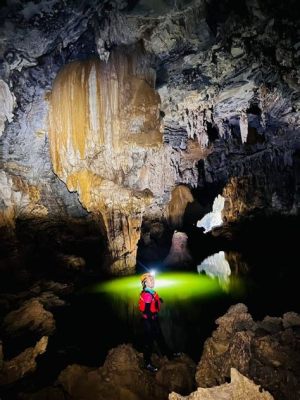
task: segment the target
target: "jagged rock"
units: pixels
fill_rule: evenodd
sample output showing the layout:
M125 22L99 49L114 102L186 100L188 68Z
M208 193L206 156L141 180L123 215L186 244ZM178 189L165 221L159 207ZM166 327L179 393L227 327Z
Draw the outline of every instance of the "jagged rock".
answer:
M284 328L290 328L300 326L300 315L294 312L288 312L283 315L283 321L282 321Z
M162 385L167 387L169 392L174 391L182 393L190 393L193 389L195 385L194 378L195 370L195 366L193 362L186 356L182 356L174 362L164 364L159 370L156 374L156 380Z
M21 308L28 300L34 299L40 303L46 310L50 310L51 308L60 306L65 305L65 301L59 297L65 295L73 291L73 284L71 283L65 284L53 281L42 281L44 280L33 283L35 284L27 290L15 294L9 293L3 293L0 297L0 302L1 306L5 312L7 314L18 306Z
M7 385L15 382L22 378L25 375L32 372L36 369L36 357L41 354L45 353L48 343L48 336L43 336L36 344L34 347L30 347L14 358L8 361L4 360L2 368L0 371L0 385Z
M205 342L203 353L196 372L196 383L202 387L209 387L224 383L229 376L230 368L237 368L246 376L269 391L277 399L296 400L300 394L299 377L300 356L297 350L300 343L300 337L296 324L300 316L295 313L285 313L291 316L291 326L283 327L284 318L266 317L262 322L254 322L245 305L239 304L231 307L225 315L217 319L218 328L213 332L212 337Z
M129 345L121 345L116 348L111 350L108 355L103 366L98 369L94 369L77 365L68 366L59 376L58 380L68 394L74 399L79 398L85 400L97 398L98 399L114 399L119 398L123 400L148 399L160 399L166 397L171 388L176 388L186 392L193 387L193 381L192 377L194 369L194 363L187 357L183 357L179 360L175 361L157 360L160 364L160 369L157 375L152 374L142 368L142 355L138 353Z
M55 328L55 321L51 312L45 310L41 302L36 299L31 299L26 301L23 306L16 310L9 313L4 319L3 323L3 327L6 333L12 335L18 335L23 333L27 330L37 333L50 335L54 332Z
M199 387L195 393L194 391L191 395L184 397L174 393L169 394L169 400L242 400L246 399L253 400L274 400L271 394L264 390L246 377L239 373L235 368L231 368L231 383L226 383L217 387L209 388L207 389Z
M257 327L262 329L269 333L275 333L280 331L281 329L282 331L282 319L277 317L273 317L267 316L261 322L257 322Z
M9 3L1 8L1 17L4 22L0 29L1 43L1 99L5 97L1 127L1 168L5 174L3 186L14 187L9 195L12 205L7 205L7 192L0 208L0 223L11 224L20 216L36 217L87 216L87 209L103 229L111 252L112 272L131 273L135 266L136 252L143 217L149 218L154 212L161 218L166 216L170 195L176 185L186 184L191 188L205 188L212 184L225 187L224 196L228 204L226 218L234 220L256 207L292 213L299 208L300 198L296 175L299 141L299 52L296 17L289 15L289 6L263 7L260 2L245 5L242 16L239 7L231 2L222 5L201 0L185 2L137 2L133 5L121 0L62 2ZM70 100L71 92L76 98L76 108ZM288 187L282 188L282 182L295 182ZM278 9L283 17L280 24L277 17ZM237 179L236 188L231 185L231 178ZM82 87L79 76L84 76Z

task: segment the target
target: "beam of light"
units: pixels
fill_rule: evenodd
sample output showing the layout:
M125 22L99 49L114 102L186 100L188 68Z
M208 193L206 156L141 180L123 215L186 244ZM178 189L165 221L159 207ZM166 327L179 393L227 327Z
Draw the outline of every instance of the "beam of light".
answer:
M217 280L204 275L200 275L196 273L187 273L176 272L172 273L161 273L155 280L155 288L168 304L173 302L199 298L200 299L210 298L217 296L223 292L222 288ZM103 293L114 298L122 298L131 302L137 302L141 288L139 276L135 275L134 276L124 277L114 279L97 284L87 290L93 293Z

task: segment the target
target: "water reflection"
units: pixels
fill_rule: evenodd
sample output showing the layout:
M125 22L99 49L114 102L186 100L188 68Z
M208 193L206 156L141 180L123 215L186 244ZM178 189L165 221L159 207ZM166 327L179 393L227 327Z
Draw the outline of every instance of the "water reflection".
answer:
M201 264L197 266L198 273L205 272L206 275L212 278L217 278L222 288L227 291L229 290L230 280L231 271L229 263L226 259L224 250L214 254L206 258Z
M158 293L167 300L169 304L179 301L195 298L208 298L218 294L221 290L220 285L215 280L211 280L209 276L199 275L195 273L177 272L175 273L166 273L158 274L155 278L155 289L160 292ZM119 278L100 283L90 288L90 291L96 293L105 293L112 297L122 298L130 302L137 302L141 288L139 276L132 276Z
M225 307L229 297L218 280L206 275L201 275L196 272L191 273L183 272L169 272L157 274L155 279L156 283L155 288L164 301L160 313L161 325L165 336L171 347L196 357L201 348L200 341L207 329L211 329L215 316L219 314L220 304ZM141 288L139 276L135 275L128 277L123 277L100 283L89 288L88 292L97 296L101 303L102 315L107 319L106 330L108 336L111 328L116 333L116 326L121 331L119 335L128 338L129 342L133 343L139 348L142 332L140 313L138 309L138 301ZM209 325L206 320L210 320Z

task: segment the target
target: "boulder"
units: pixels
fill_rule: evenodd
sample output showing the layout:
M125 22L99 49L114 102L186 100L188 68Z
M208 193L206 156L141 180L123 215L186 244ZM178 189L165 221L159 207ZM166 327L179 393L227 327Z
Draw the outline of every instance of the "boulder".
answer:
M3 327L6 333L10 335L19 335L26 331L43 334L50 335L54 332L55 328L55 321L51 312L45 310L43 306L39 300L34 298L25 302L23 306L14 311L10 312L5 318L3 323Z
M182 393L188 393L194 386L193 376L195 368L194 364L187 356L183 356L179 359L175 361L169 361L165 358L156 358L156 363L159 367L159 371L156 375L144 369L143 364L142 355L135 350L131 345L120 345L109 352L103 366L97 369L87 367L78 365L71 365L62 371L58 378L58 382L62 385L63 389L71 398L85 400L95 399L104 400L113 399L132 400L145 399L145 400L166 398L169 392L176 389Z
M36 368L36 357L41 354L45 353L48 343L48 336L44 336L36 343L37 344L33 347L28 348L17 356L12 359L7 361L5 359L3 362L2 369L0 369L0 385L7 385L15 382L21 379L25 375L33 372Z
M271 394L266 391L262 389L252 381L238 372L235 368L231 368L231 382L223 384L219 386L211 388L199 388L194 392L188 396L184 397L173 392L169 396L169 400L245 400L243 399L252 400L274 400Z
M283 318L266 316L263 321L254 322L252 318L244 304L238 304L229 308L228 312L216 320L218 327L206 341L201 359L197 367L196 376L196 384L201 387L210 387L224 384L229 378L231 368L236 368L244 375L266 389L278 400L297 400L300 395L300 357L299 353L300 339L299 329L297 325L300 316L295 313L285 313Z

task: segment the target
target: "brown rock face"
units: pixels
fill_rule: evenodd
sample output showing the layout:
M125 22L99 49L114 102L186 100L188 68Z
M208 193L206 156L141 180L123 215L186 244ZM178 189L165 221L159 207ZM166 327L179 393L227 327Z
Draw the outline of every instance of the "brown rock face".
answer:
M18 309L9 313L5 318L3 325L6 332L10 334L17 335L21 332L26 330L30 330L32 332L36 332L49 335L53 333L55 329L55 321L51 312L45 310L43 306L38 299L31 299Z
M261 389L259 385L257 385L253 382L241 374L233 367L231 370L231 382L228 384L226 383L217 387L207 389L203 388L199 388L189 396L183 397L175 393L171 393L169 396L169 400L245 400L243 399L252 400L274 400L271 394Z
M58 378L59 383L63 386L64 391L68 393L72 398L85 400L96 399L120 399L124 400L153 399L158 400L167 398L168 393L172 390L176 390L182 393L190 391L194 386L193 376L194 374L194 364L188 357L184 356L175 361L167 361L164 359L157 359L157 365L161 365L158 374L153 374L142 368L142 355L140 354L129 345L121 345L110 351L103 366L97 369L76 365L71 365L62 371Z
M202 357L197 367L196 378L197 385L203 387L212 387L219 384L223 384L230 375L230 368L236 368L249 378L269 391L277 400L297 400L300 394L299 379L299 370L300 360L298 351L300 340L298 327L299 323L299 316L295 313L285 313L283 318L265 317L263 321L255 322L243 304L238 304L229 308L228 312L217 320L218 328L213 332L212 337L206 340Z
M223 216L226 221L235 221L240 216L249 213L256 208L261 208L269 203L271 203L271 199L268 199L268 193L264 197L262 194L263 189L258 190L257 185L253 182L253 178L249 177L242 177L238 178L231 178L229 182L223 190L223 195L226 199L224 208L223 212Z
M183 232L179 232L175 231L172 238L172 242L170 251L168 255L164 261L164 265L169 265L182 267L187 266L192 263L192 258L188 249L187 244L188 238L187 234Z
M178 185L172 192L170 201L168 205L168 209L169 219L171 226L178 228L182 226L182 221L186 207L188 203L192 203L194 200L193 196L190 190L187 186L182 185Z
M95 216L102 216L107 234L110 250L114 261L113 270L120 272L133 267L135 263L137 243L140 237L140 229L144 208L151 203L152 194L161 194L164 187L164 174L158 176L165 163L160 128L160 119L159 114L160 98L153 88L154 82L154 74L150 68L143 68L141 63L137 61L135 52L129 57L120 50L111 54L108 63L94 59L89 61L72 63L63 68L55 80L50 100L49 129L51 155L54 171L66 184L70 191L77 191L82 205Z
M43 336L37 343L34 347L30 347L14 358L10 360L3 362L2 368L0 371L0 385L10 384L22 378L26 374L34 371L36 367L36 358L39 354L43 354L46 350L48 343L48 337Z

